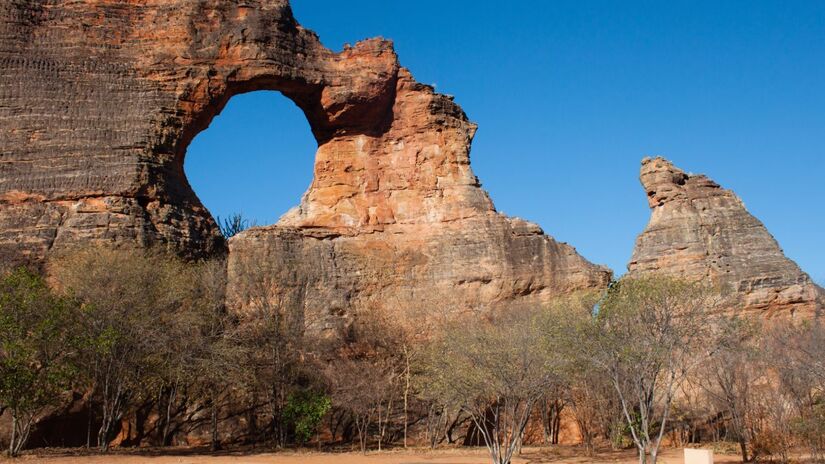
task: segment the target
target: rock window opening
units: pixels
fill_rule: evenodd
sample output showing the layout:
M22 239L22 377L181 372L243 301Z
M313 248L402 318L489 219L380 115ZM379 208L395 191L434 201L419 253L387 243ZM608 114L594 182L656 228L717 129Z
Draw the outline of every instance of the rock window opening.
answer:
M233 96L222 111L211 122L208 128L199 133L188 147L184 162L184 167L188 181L199 199L221 225L238 214L249 225L267 225L277 222L278 218L300 202L301 197L312 181L314 156L317 145L303 112L290 100L277 91L256 91Z

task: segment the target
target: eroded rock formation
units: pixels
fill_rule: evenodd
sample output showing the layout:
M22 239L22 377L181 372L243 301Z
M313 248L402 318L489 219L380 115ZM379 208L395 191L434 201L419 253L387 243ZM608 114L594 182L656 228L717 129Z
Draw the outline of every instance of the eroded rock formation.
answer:
M297 25L286 1L173 0L136 2L103 0L86 2L31 0L4 2L0 6L0 160L0 247L14 255L42 259L50 249L79 241L99 240L136 241L141 244L160 243L193 254L209 253L222 245L216 226L190 189L183 172L183 158L190 140L209 123L233 94L256 89L279 89L305 111L316 137L323 142L340 133L381 133L392 117L389 112L399 68L390 43L382 40L366 41L337 55L324 48L313 33ZM227 153L228 162L238 153Z
M651 219L646 229L638 238L628 269L630 275L658 272L694 279L708 279L729 294L723 304L732 309L789 317L794 314L812 315L824 293L795 263L786 257L776 241L760 221L749 213L740 199L732 192L723 188L704 175L688 175L662 157L643 159L640 180L646 192L651 210Z
M469 150L475 127L451 98L417 82L400 66L390 41L369 39L336 54L323 47L316 35L297 24L286 0L167 0L125 1L13 0L0 4L0 251L6 261L42 261L58 249L100 241L165 246L185 255L200 256L222 251L223 243L215 223L188 186L182 167L187 146L234 94L259 89L279 90L303 110L318 142L313 183L298 207L273 226L254 229L230 241L230 294L239 310L254 304L255 298L273 299L310 315L322 327L339 327L353 311L370 306L394 307L400 313L428 303L452 310L480 310L502 305L532 305L564 292L606 286L610 272L583 259L569 246L555 242L534 225L498 214L469 167ZM243 154L227 153L227 162ZM250 286L259 290L253 299Z

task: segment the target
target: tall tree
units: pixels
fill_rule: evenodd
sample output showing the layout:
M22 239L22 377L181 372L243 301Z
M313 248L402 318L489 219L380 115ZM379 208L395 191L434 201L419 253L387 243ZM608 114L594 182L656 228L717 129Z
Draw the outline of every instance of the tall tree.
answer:
M14 458L26 444L37 416L47 407L60 403L61 394L69 389L74 370L75 353L72 349L72 338L74 334L73 306L71 301L53 295L41 277L22 268L0 277L0 411L7 409L11 412L12 425L8 454Z
M246 391L254 409L258 409L259 403L265 407L268 420L266 431L274 440L278 447L286 446L288 431L287 424L283 415L289 396L307 372L304 368L304 343L305 321L304 314L290 310L290 306L284 303L280 294L273 295L270 263L250 261L238 265L234 298L245 302L247 308L240 318L237 336L244 354L243 366L246 372L244 379Z
M808 446L812 457L816 462L825 462L825 328L821 316L809 321L780 323L773 326L768 338L768 366L777 374L778 380L777 390L785 405L791 405L795 416L786 429L782 430L783 421L775 420L774 435L788 436ZM787 460L787 450L791 447L786 445L780 450L784 460ZM774 414L782 413L781 405L775 405L773 409ZM789 446L795 440L785 440Z
M613 285L600 305L593 326L594 332L590 338L594 344L593 361L608 375L619 398L626 424L638 451L640 464L646 463L649 456L652 463L656 464L660 446L668 425L672 404L677 390L699 364L705 361L715 350L715 338L713 317L710 311L714 304L714 292L704 286L667 277L654 276L637 278L626 278Z
M730 417L729 423L730 429L739 445L743 462L749 462L757 458L751 454L750 444L754 430L750 416L752 410L751 405L753 394L752 390L758 379L764 375L758 363L760 353L758 342L761 331L760 327L756 322L735 317L720 320L720 335L718 348L712 357L700 367L697 375L691 380L699 384L713 404Z
M92 399L102 419L97 435L97 444L103 451L107 450L116 428L130 408L154 394L169 381L179 378L180 359L168 363L170 334L176 332L173 323L179 322L180 308L192 299L192 275L181 261L155 251L125 250L100 248L74 252L54 261L49 269L62 289L81 303L80 320L82 334L81 365L93 391Z
M488 450L493 464L509 464L521 444L524 432L534 408L557 378L561 361L546 340L547 327L534 313L520 312L499 317L494 320L475 320L452 324L432 342L421 367L420 378L423 394L433 400L461 408L469 415Z
M557 389L569 406L577 425L588 455L593 455L595 451L595 440L598 435L611 436L617 410L615 397L609 377L594 364L593 345L580 343L589 337L594 323L594 308L602 295L592 292L585 292L557 299L546 314L552 323L548 324L547 335L554 341L553 348L563 360L561 380Z
M247 354L239 334L236 317L228 312L225 303L226 273L226 262L222 260L213 260L199 264L196 270L198 280L189 330L195 336L189 337L191 355L190 374L190 390L196 400L205 402L210 412L210 446L213 451L220 449L219 425L221 417L221 405L230 399L232 389L242 387L244 362Z

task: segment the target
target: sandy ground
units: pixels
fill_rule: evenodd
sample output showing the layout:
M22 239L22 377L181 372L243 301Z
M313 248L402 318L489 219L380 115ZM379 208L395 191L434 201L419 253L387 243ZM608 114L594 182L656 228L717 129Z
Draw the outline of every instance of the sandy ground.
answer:
M185 449L173 449L171 450L151 450L135 454L114 453L109 455L72 455L56 452L43 452L26 455L15 461L4 460L0 457L0 462L63 464L488 464L490 460L485 449L463 449L432 451L404 451L370 452L366 456L360 453L316 453L312 452L250 453L238 454L230 453L215 455L197 454ZM512 464L530 464L553 463L563 464L594 463L612 463L629 464L638 462L632 450L628 451L603 453L593 458L584 456L581 448L565 447L551 450L527 449L520 458L514 460ZM665 464L683 463L682 450L666 450L659 462ZM736 456L716 455L715 463L731 463L740 462Z

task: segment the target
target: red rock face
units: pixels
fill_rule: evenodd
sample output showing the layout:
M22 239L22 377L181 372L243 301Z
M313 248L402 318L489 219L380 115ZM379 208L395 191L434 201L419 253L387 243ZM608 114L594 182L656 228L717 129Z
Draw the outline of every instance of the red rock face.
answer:
M302 107L320 144L339 134L381 133L390 121L399 68L390 42L379 40L366 41L337 55L322 47L315 35L296 24L286 1L225 2L220 0L86 1L5 1L0 8L0 75L2 154L0 173L0 247L10 256L43 259L49 250L80 241L135 241L142 245L161 243L189 254L209 253L222 246L214 223L190 189L183 172L183 158L190 140L209 123L233 94L258 89L278 89Z
M584 260L571 247L553 241L534 225L498 214L470 168L470 145L475 127L450 97L435 93L432 88L415 82L409 71L400 67L390 42L379 39L367 40L336 54L323 47L315 34L299 26L285 0L222 0L15 0L0 4L0 251L8 261L42 261L57 249L99 241L164 246L184 255L201 256L223 251L224 245L214 222L192 191L182 170L186 147L236 93L264 89L280 91L302 109L318 142L313 183L299 204L276 225L249 231L230 241L230 295L239 311L253 305L244 286L266 282L266 296L317 316L319 327L339 328L354 311L372 306L392 306L401 313L426 301L450 310L484 310L500 306L533 305L570 291L605 287L611 272Z
M643 160L640 179L647 195L652 214L647 228L638 238L628 269L630 275L658 272L694 279L706 279L721 287L729 295L723 304L732 310L758 313L771 317L811 316L822 303L816 301L825 295L795 263L786 257L776 241L759 220L749 214L741 200L732 192L722 188L704 175L688 175L663 158Z

